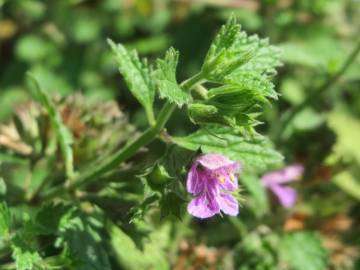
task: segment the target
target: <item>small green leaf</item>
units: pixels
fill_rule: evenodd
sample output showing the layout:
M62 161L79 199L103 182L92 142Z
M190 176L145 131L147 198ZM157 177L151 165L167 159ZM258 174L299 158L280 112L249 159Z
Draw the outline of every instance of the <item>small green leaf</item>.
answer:
M111 245L114 250L116 258L122 267L127 270L144 269L148 268L148 264L143 258L143 254L136 246L133 240L127 235L117 226L115 224L108 222L107 229L110 236L110 241Z
M309 232L292 232L284 235L280 242L280 255L281 259L287 263L292 269L297 270L322 270L327 269L328 255L326 250L323 245L320 237L316 234Z
M271 146L266 138L260 135L255 135L249 139L242 136L233 129L225 127L211 126L211 127L201 129L198 131L185 137L179 137L173 138L174 142L180 146L192 150L198 150L199 148L206 153L221 153L234 160L241 161L246 170L257 172L266 170L271 165L281 162L283 158L282 155L275 151Z
M259 74L248 71L243 71L241 70L231 74L225 78L225 83L232 85L237 86L238 89L246 89L250 90L255 94L263 96L267 98L271 98L276 100L278 98L278 94L274 88L274 84L270 81L268 77L263 74Z
M11 224L11 214L9 209L6 203L5 202L1 202L0 205L0 239L5 238L5 239L9 237L10 228Z
M128 51L123 45L119 44L116 45L114 42L109 39L108 42L112 49L117 61L118 65L119 71L123 76L125 80L130 91L145 109L150 123L154 122L153 108L152 107L154 99L155 93L155 86L152 77L152 69L145 58L141 61L136 51Z
M24 240L21 236L17 235L12 240L12 251L13 249L12 257L14 258L16 265L16 269L19 270L28 270L37 269L33 267L36 265L35 264L41 261L41 258L38 252L36 251L26 242Z
M28 74L28 78L30 79L33 84L32 91L33 96L47 111L51 120L52 125L56 133L59 143L60 147L65 163L67 177L71 179L75 176L73 161L73 154L72 145L73 141L72 134L64 124L61 117L60 113L57 111L55 106L50 99L44 90L40 86L37 80L30 74Z
M243 73L241 72L271 75L275 73L275 68L281 64L279 60L280 52L276 47L269 45L268 39L260 39L257 35L249 36L243 31L241 31L241 26L237 23L235 18L231 17L221 29L219 33L215 38L206 56L202 71L202 72L207 80L217 82L223 82L226 76L232 73Z
M187 168L189 165L191 161L194 156L194 152L179 147L175 145L170 145L167 150L166 153L160 161L160 164L162 164L171 177L179 179L182 175L186 174Z
M101 236L99 231L102 225L102 220L99 220L93 216L84 213L73 207L63 215L58 225L59 229L57 234L60 236L58 240L63 243L64 246L68 247L73 261L76 265L76 269L81 270L109 270L111 269L107 251L103 243L103 237Z
M59 232L62 218L68 214L71 210L71 206L59 203L58 204L48 203L43 206L37 214L35 220L35 225L37 229L39 234L56 234Z
M146 196L146 197L142 202L135 206L131 208L129 212L129 216L131 217L129 223L132 223L138 220L143 220L145 215L150 208L153 207L157 207L159 199L159 194L153 192ZM150 187L155 190L160 188L156 187L154 187L156 188Z
M135 244L134 241L117 226L110 222L106 225L110 238L110 242L115 254L115 256L122 269L128 270L149 269L153 269L166 270L170 268L163 252L164 245L167 245L168 226L162 226L152 233L150 235L148 241L144 245L144 251L140 250Z
M180 219L183 215L185 211L185 202L187 202L173 192L167 192L161 199L159 203L160 205L160 214L161 218L164 218L170 215L172 215Z
M164 60L158 59L157 64L157 69L156 73L157 83L159 88L160 98L167 98L170 102L175 103L180 107L182 107L182 105L190 103L192 99L191 95L183 90L177 83L176 78L176 70L178 62L179 54L180 53L173 48L170 48L166 53Z

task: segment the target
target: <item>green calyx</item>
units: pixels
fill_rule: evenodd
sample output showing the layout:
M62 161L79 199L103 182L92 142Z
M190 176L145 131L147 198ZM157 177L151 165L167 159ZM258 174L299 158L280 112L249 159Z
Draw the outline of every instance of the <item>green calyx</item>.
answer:
M157 164L155 164L150 170L146 177L151 187L155 189L158 187L160 187L169 182L172 178L168 173L163 165Z

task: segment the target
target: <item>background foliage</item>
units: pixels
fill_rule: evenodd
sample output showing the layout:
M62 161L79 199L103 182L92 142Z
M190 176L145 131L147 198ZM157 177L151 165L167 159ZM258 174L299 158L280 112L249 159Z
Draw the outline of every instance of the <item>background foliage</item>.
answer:
M359 56L360 2L355 0L265 0L259 1L113 0L92 1L80 0L44 1L28 0L0 0L0 269L241 269L348 270L360 268L359 252L360 238L359 224L360 194L360 60ZM189 197L183 186L189 163L200 147L203 152L220 152L245 162L246 171L239 179L242 186L242 207L239 217L216 217L203 221L191 218L184 210ZM179 146L153 141L124 163L94 177L91 171L147 128L147 123L153 124L165 98L178 107L166 127L168 132L160 134L164 142L170 140ZM262 173L292 163L302 163L305 167L305 176L295 184L300 199L294 208L286 210L258 183ZM272 80L275 88L267 78L273 75L272 68L260 70L270 64L276 67L279 63L263 56L276 56L279 52L262 41L242 35L241 40L261 55L227 77L237 63L233 57L243 52L233 43L212 42L215 35L232 13L249 37L257 34L282 50L282 65ZM228 113L216 97L217 91L227 91L256 80L256 88L267 92L266 100L258 98L242 104L244 110L258 104L264 114L255 109L247 119ZM201 70L205 70L210 101L186 107L194 99L181 89L180 83ZM225 123L227 127L212 126L197 130L207 120L198 110L203 105L220 107L221 120L216 113L210 121ZM226 65L213 69L222 47L228 50L221 58ZM232 134L239 123L247 128L240 130L243 138ZM39 86L25 75L29 71L38 80ZM52 187L72 187L62 194ZM156 70L157 85L150 79L152 70ZM246 137L253 132L254 124L259 134L255 137ZM87 183L81 187L74 183L79 178ZM212 133L223 134L226 139L214 137ZM240 75L249 81L235 81ZM141 62L140 57L147 57L147 62ZM115 42L109 47L108 38ZM154 93L159 89L159 99Z

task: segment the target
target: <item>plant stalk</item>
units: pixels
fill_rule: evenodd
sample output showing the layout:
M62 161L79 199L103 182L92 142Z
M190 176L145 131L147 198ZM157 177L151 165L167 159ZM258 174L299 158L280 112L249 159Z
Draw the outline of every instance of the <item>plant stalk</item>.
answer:
M166 102L160 112L156 121L155 125L146 130L136 139L112 155L107 158L99 165L81 173L75 180L70 182L66 185L58 186L42 196L40 200L47 200L57 196L67 190L72 191L80 187L88 184L95 180L100 176L110 170L116 167L121 163L133 156L140 148L145 146L154 140L164 127L171 116L176 106L170 102ZM197 84L203 81L203 77L201 73L199 73L180 84L184 91L188 91Z

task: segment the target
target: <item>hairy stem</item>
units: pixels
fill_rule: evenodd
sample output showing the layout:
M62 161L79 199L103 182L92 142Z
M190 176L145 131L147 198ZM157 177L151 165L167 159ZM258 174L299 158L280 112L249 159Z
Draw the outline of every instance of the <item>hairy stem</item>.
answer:
M50 199L64 192L65 190L72 191L80 187L88 184L95 180L100 176L112 169L116 167L121 163L133 156L141 148L145 146L155 139L164 127L171 116L176 106L176 105L166 102L160 112L156 121L155 125L146 130L136 139L129 143L117 152L107 158L100 164L83 172L73 181L69 183L67 187L63 185L55 188L51 190L40 199L45 200ZM181 86L184 91L188 91L203 80L202 74L199 73L182 83Z
M338 80L345 72L348 68L355 60L360 51L360 39L356 46L347 58L341 68L318 88L310 93L304 100L304 101L296 106L288 113L283 122L280 126L276 135L277 140L281 138L281 136L288 125L294 118L295 116L315 100L319 96L330 88L334 84L338 81Z

